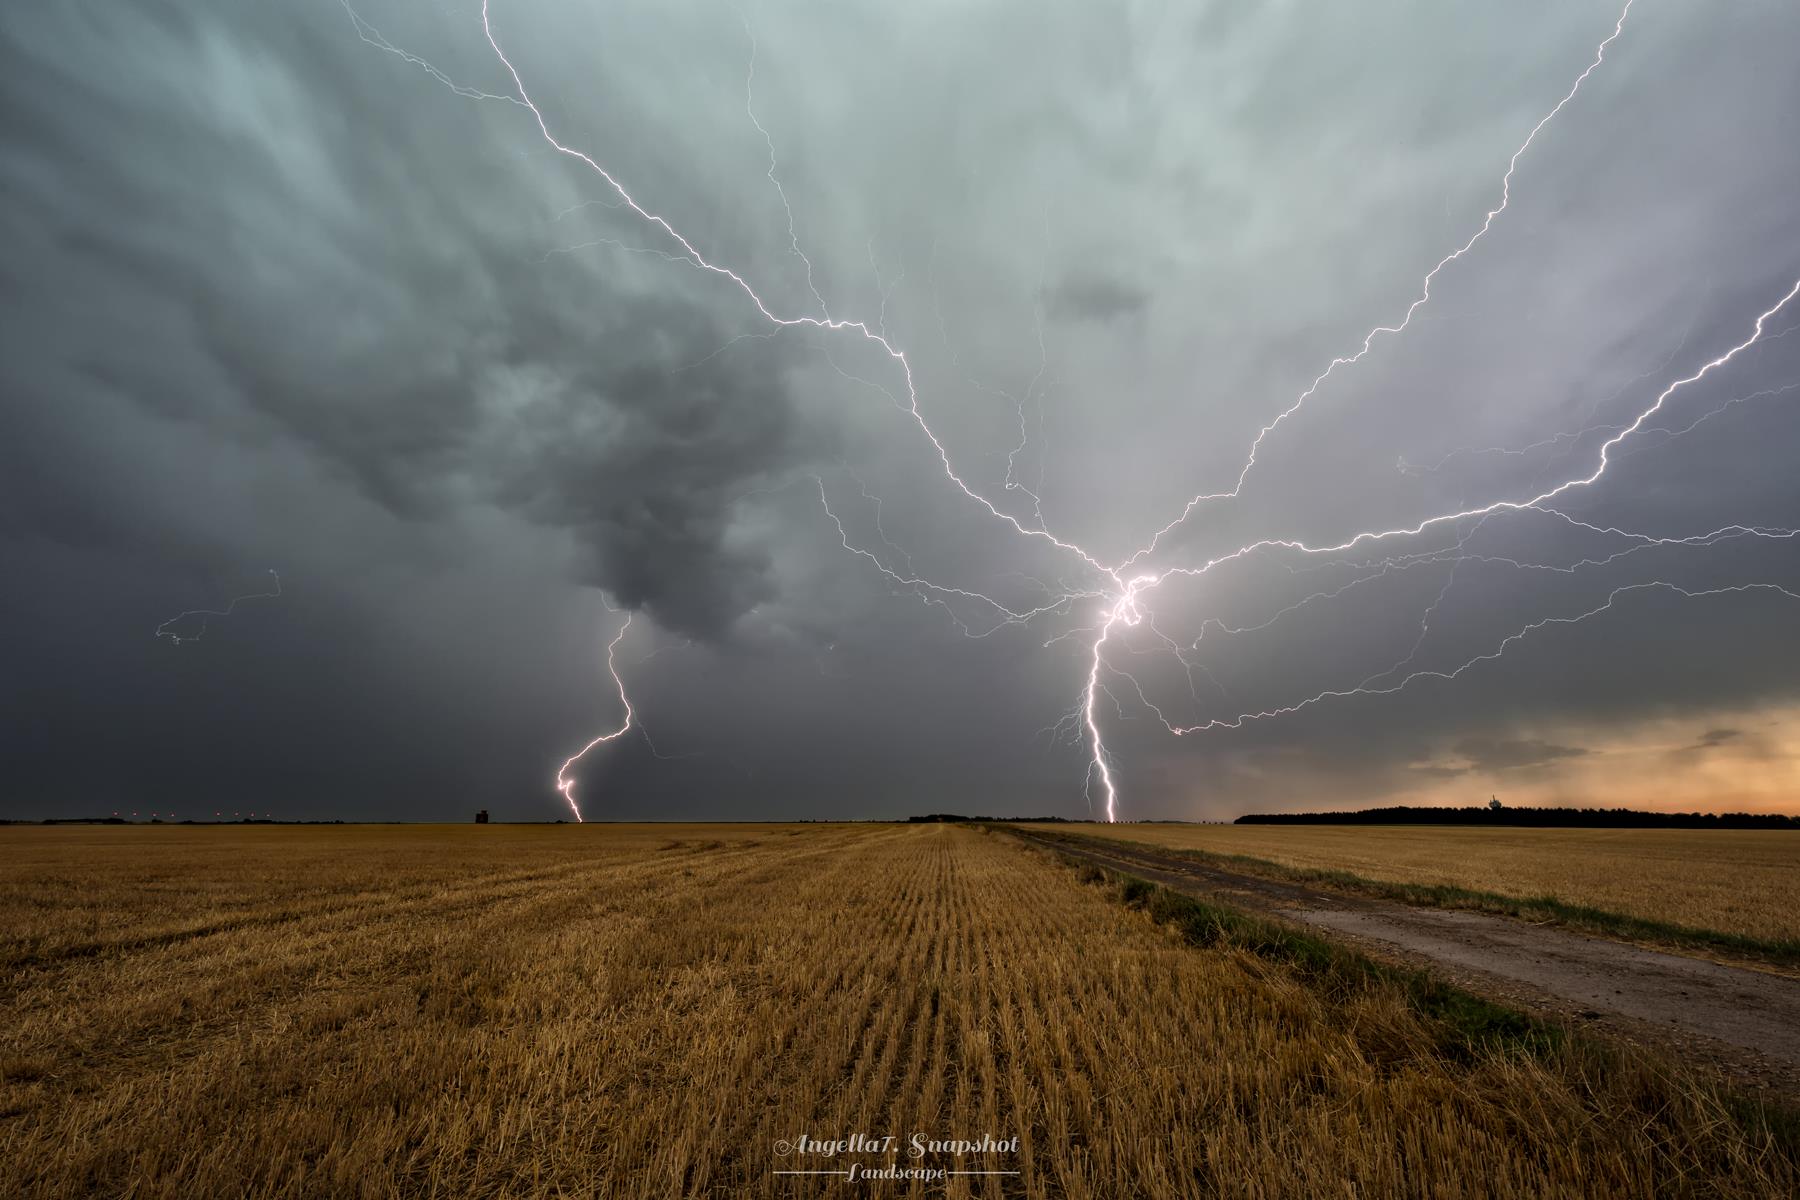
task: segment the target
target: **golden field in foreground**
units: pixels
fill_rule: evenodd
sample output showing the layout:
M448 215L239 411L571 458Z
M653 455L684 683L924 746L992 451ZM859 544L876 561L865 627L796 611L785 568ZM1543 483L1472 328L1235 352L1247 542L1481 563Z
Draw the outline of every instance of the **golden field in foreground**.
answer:
M1065 865L1004 835L961 826L0 828L0 896L0 1150L9 1194L32 1196L733 1196L744 1195L1157 1196L1790 1194L1800 1183L1792 1145L1747 1124L1706 1085L1623 1051L1458 1042L1388 982L1325 989L1244 950L1195 948ZM774 1173L850 1166L1019 1171L896 1181ZM911 1158L911 1137L1017 1140L1017 1150ZM896 1137L899 1154L804 1154L805 1141Z
M1042 829L1141 842L1164 849L1245 855L1303 869L1346 871L1368 879L1408 884L1446 885L1516 897L1554 896L1558 900L1645 919L1775 940L1800 939L1800 833L1776 830L1554 829L1417 826L1055 824Z

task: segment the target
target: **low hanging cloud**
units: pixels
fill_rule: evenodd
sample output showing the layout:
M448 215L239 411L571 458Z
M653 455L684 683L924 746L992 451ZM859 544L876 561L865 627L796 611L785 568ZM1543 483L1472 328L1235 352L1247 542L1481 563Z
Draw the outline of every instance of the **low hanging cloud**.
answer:
M36 40L29 74L12 85L38 119L17 129L8 158L19 197L11 212L43 278L60 278L71 305L155 308L157 324L181 331L173 346L159 330L118 330L81 341L66 369L177 419L239 426L256 415L397 516L428 520L472 503L496 503L571 534L587 551L577 577L682 634L715 638L773 591L763 551L730 541L734 510L745 493L816 457L824 433L798 427L786 387L790 345L764 338L717 353L732 337L715 296L599 254L543 261L542 211L556 180L470 177L454 143L481 114L462 104L422 107L403 130L381 120L388 80L347 60L331 29L271 12L221 25L202 13L127 16L108 49L126 55L126 33L142 35L161 72L187 80L180 91L149 86L128 106L124 64L51 83L58 51L94 53L86 31Z
M1502 738L1471 736L1455 741L1448 761L1432 761L1412 764L1408 769L1418 774L1435 778L1452 778L1460 775L1493 773L1549 766L1560 761L1590 754L1589 750L1531 738Z
M1095 274L1076 274L1065 279L1048 293L1047 312L1056 318L1105 322L1136 316L1148 306L1152 298L1148 292L1117 279Z
M1715 728L1702 733L1691 748L1697 751L1715 748L1741 739L1744 735L1744 730L1729 728Z

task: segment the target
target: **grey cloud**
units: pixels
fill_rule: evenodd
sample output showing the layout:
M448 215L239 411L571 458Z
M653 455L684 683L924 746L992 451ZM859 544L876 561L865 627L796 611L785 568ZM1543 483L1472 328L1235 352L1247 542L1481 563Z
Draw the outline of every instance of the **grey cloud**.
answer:
M1558 760L1582 756L1590 752L1585 749L1561 745L1537 739L1468 737L1457 741L1455 752L1468 760L1472 770L1493 771L1542 766Z
M1150 302L1149 292L1118 280L1096 275L1076 275L1065 279L1049 292L1047 307L1050 314L1058 317L1106 322L1132 316L1141 312Z
M1535 738L1504 738L1469 736L1457 740L1451 748L1452 761L1418 760L1407 765L1406 773L1420 778L1445 779L1471 774L1544 767L1560 761L1583 756L1591 752L1583 748L1566 746Z
M786 348L763 341L708 360L731 336L707 302L664 286L632 287L627 274L602 289L591 261L534 263L541 226L509 227L493 220L507 188L459 177L452 145L471 115L463 105L415 113L406 129L363 118L384 106L367 71L352 70L324 28L271 15L244 21L227 54L285 44L294 55L214 83L220 108L191 114L178 141L167 138L188 98L163 92L132 108L105 85L64 79L62 104L37 106L34 123L16 129L11 156L25 195L15 210L40 242L90 264L94 289L156 307L190 336L185 374L142 371L144 361L175 349L129 338L86 341L72 366L96 382L172 415L200 421L260 413L397 515L425 519L485 497L572 532L590 551L580 577L681 632L715 636L771 591L758 550L725 543L740 493L800 460L802 446L785 391ZM192 15L141 28L168 68L183 56L202 81L207 63L189 47L218 34L208 18ZM50 174L79 198L73 204L33 191ZM435 147L438 159L408 153L409 147ZM14 84L24 99L34 95L29 77Z
M643 615L625 645L634 698L665 759L635 741L593 761L583 785L617 815L889 815L917 807L1083 812L1084 748L1048 735L1078 696L1099 597L979 640L839 545L808 478L822 468L852 540L950 586L1039 603L1044 582L1096 588L1096 572L999 522L955 488L907 413L898 363L855 333L770 329L731 281L664 256L673 245L545 143L519 106L470 100L359 38L339 6L110 6L79 0L0 16L0 381L0 545L16 575L0 623L30 636L0 692L20 805L76 807L103 793L220 794L250 776L333 815L556 812L543 774L616 703L596 652L616 626L594 590ZM1212 4L1201 14L1038 4L755 6L757 105L822 302L813 295L744 98L749 42L736 16L680 6L495 5L498 28L560 137L588 149L780 313L881 321L957 471L1013 515L1045 526L1115 562L1202 492L1229 490L1255 434L1372 327L1403 315L1425 271L1480 224L1514 146L1587 61L1614 13L1549 3L1533 14L1420 2L1379 10ZM1794 13L1771 7L1637 9L1608 63L1519 163L1508 209L1481 245L1443 271L1410 327L1334 373L1264 444L1241 498L1206 503L1149 565L1187 566L1262 537L1326 542L1587 473L1608 426L1740 337L1795 270ZM1156 630L1190 650L1183 668L1145 625L1117 638L1103 714L1130 815L1216 815L1482 770L1552 772L1582 749L1495 731L1579 728L1592 746L1646 718L1692 720L1698 751L1725 753L1734 712L1795 697L1791 603L1769 592L1697 601L1638 591L1580 627L1549 623L1454 678L1532 622L1584 613L1634 582L1800 584L1790 545L1746 538L1607 557L1627 542L1529 512L1322 557L1270 552L1156 590ZM1678 395L1659 426L1719 413L1677 440L1658 435L1558 506L1573 521L1673 535L1795 522L1800 409L1788 396L1729 402L1800 377L1800 337L1787 337ZM368 0L362 15L472 89L504 84L472 13ZM145 643L158 620L277 565L289 592L176 659ZM1179 722L1293 711L1173 740L1136 689ZM1380 558L1457 547L1463 564Z
M1670 751L1670 758L1676 762L1690 761L1722 751L1737 761L1765 762L1774 760L1782 755L1782 748L1779 740L1766 734L1738 727L1718 727L1704 731L1691 744Z
M1452 766L1428 763L1408 764L1406 769L1408 773L1427 778L1443 779L1452 778L1470 773L1474 768L1465 766Z

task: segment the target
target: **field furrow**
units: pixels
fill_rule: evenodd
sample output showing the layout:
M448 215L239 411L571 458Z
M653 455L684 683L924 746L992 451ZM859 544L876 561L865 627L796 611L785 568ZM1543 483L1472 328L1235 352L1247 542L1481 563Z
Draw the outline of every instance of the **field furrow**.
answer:
M197 831L117 852L117 841L30 830L27 878L7 883L14 896L54 876L57 852L86 880L73 935L57 934L50 885L0 944L12 956L0 1050L0 1147L21 1196L941 1196L1305 1196L1345 1190L1396 1197L1644 1194L1655 1189L1744 1196L1779 1194L1798 1183L1792 1143L1740 1116L1706 1083L1628 1055L1601 1064L1572 1048L1451 1047L1444 1032L1389 986L1328 987L1239 949L1197 949L1046 853L969 827L775 827ZM155 902L183 872L196 881L191 911L166 914ZM201 911L233 914L233 926L174 939ZM945 1172L928 1178L850 1179L844 1172L904 1168ZM81 955L38 953L92 936L97 920L106 944ZM931 1147L986 1136L1003 1148Z

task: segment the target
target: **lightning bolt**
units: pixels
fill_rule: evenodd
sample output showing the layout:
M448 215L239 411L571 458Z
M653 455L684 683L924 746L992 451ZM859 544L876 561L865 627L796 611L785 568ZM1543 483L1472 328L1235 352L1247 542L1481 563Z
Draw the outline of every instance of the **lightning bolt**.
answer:
M844 549L868 561L895 586L912 592L927 603L944 609L965 636L976 639L985 638L1003 627L1027 624L1037 617L1064 609L1075 600L1103 596L1101 591L1070 591L1051 596L1047 602L1034 608L1015 610L992 596L981 592L938 584L930 580L892 568L873 552L852 542L837 512L831 507L822 478L814 476L821 505L837 532ZM986 630L977 633L949 606L952 598L972 601L984 607L995 620ZM879 501L862 488L863 496L876 502L877 524L879 530ZM900 556L905 557L905 552L892 547Z
M1686 348L1693 332L1697 315L1682 339L1658 365L1636 376L1608 396L1594 399L1587 407L1584 419L1590 423L1574 430L1565 430L1522 446L1463 447L1453 450L1430 464L1411 463L1402 455L1396 469L1403 474L1414 475L1435 474L1441 472L1457 459L1494 456L1505 457L1525 457L1540 449L1559 447L1566 442L1577 442L1586 435L1599 431L1616 432L1618 427L1591 424L1598 411L1619 400L1637 387L1667 370Z
M212 618L230 617L240 603L250 600L279 597L282 593L280 578L273 568L267 572L274 581L274 591L248 593L233 597L223 610L199 609L186 610L164 622L155 629L154 636L158 638L169 637L175 645L200 640L208 628ZM197 616L201 618L199 629L193 634L184 636L170 630L170 626L175 625L187 618Z
M734 269L710 258L667 220L639 202L596 158L559 140L495 33L488 0L481 4L482 35L514 86L512 96L497 96L456 84L430 64L397 48L352 12L359 38L422 69L458 94L480 100L502 100L525 109L548 146L594 173L626 209L672 245L669 251L632 247L713 275L742 295L774 332L791 329L850 334L878 348L899 372L903 396L832 365L845 377L880 389L907 413L956 490L1020 537L1071 556L1095 579L1092 584L1043 589L1044 604L1015 606L984 592L935 582L920 576L880 527L879 501L858 484L865 499L875 502L877 532L892 561L854 542L818 476L818 499L846 551L868 562L892 584L947 612L965 636L978 637L1099 602L1098 620L1047 639L1046 647L1076 635L1089 635L1082 698L1064 721L1079 727L1090 753L1086 786L1098 786L1107 821L1116 820L1120 783L1099 716L1102 695L1119 705L1105 680L1123 677L1171 733L1181 736L1296 712L1333 698L1388 695L1423 679L1455 679L1545 628L1580 624L1610 610L1624 597L1655 589L1693 598L1771 591L1800 600L1800 595L1768 582L1689 590L1661 580L1615 587L1603 604L1571 616L1541 618L1452 670L1410 670L1462 562L1504 562L1520 569L1573 572L1658 546L1709 546L1736 537L1793 538L1798 531L1736 525L1685 538L1666 538L1580 522L1550 504L1604 478L1620 444L1642 431L1679 436L1733 403L1789 390L1777 389L1734 399L1681 429L1646 427L1678 391L1723 368L1764 337L1766 323L1800 293L1800 280L1757 319L1748 337L1665 387L1628 423L1608 427L1591 472L1568 478L1523 499L1504 499L1426 517L1411 525L1358 531L1336 542L1317 545L1295 538L1270 537L1252 541L1193 565L1138 566L1156 558L1164 540L1207 502L1240 498L1272 433L1298 414L1334 375L1366 359L1380 339L1400 336L1427 303L1440 273L1475 249L1509 208L1517 166L1549 125L1571 104L1623 33L1635 0L1628 0L1587 65L1512 153L1500 180L1499 199L1472 233L1427 271L1412 302L1397 318L1371 328L1352 352L1333 358L1298 395L1258 431L1229 490L1195 495L1136 550L1115 565L1047 528L1038 495L1018 482L1017 461L1029 442L1024 409L1038 393L1044 373L1042 311L1037 310L1040 370L1016 405L1021 438L1007 456L1005 491L1024 491L1032 504L1032 525L998 505L964 477L922 409L911 360L886 332L888 290L869 247L883 304L875 323L832 316L814 280L813 263L800 246L792 206L779 176L774 139L755 114L755 41L753 33L745 90L745 111L769 152L768 177L786 212L790 250L805 264L807 285L820 314L783 315ZM1132 676L1109 659L1113 648L1127 648L1132 630L1147 629L1194 676L1180 644L1157 628L1147 601L1167 582L1204 577L1218 568L1266 552L1328 560L1473 519L1477 525L1447 548L1391 556L1358 568L1369 572L1334 590L1321 590L1281 610L1263 624L1233 627L1209 618L1224 633L1263 630L1291 613L1392 573L1428 563L1450 563L1451 573L1423 617L1411 653L1352 688L1324 691L1289 705L1183 726L1167 720ZM1626 549L1566 566L1464 552L1470 540L1492 517L1538 512L1592 532L1632 542ZM632 728L632 711L613 654L630 623L630 616L608 646L608 664L626 714L619 728L595 738L562 765L556 784L580 819L568 771L584 754ZM986 614L982 629L973 628L955 605ZM1527 450L1566 440L1562 434ZM1596 427L1566 436L1575 442Z
M921 409L911 364L906 354L865 321L824 317L778 315L746 279L735 271L708 258L664 218L641 205L622 184L593 157L558 140L525 85L522 76L503 49L493 29L489 0L482 0L481 17L485 39L515 84L515 95L531 115L542 137L556 152L584 165L608 185L626 208L656 228L683 251L683 256L703 271L719 276L742 293L765 320L779 328L803 328L854 333L877 346L899 367L904 378L908 412L934 450L947 477L967 497L1026 537L1044 540L1058 549L1076 555L1094 569L1111 575L1107 568L1080 546L1061 539L1045 530L1030 528L979 493L956 471L947 448L928 423Z
M617 728L594 737L579 750L564 761L557 774L556 788L564 797L577 821L582 823L584 819L575 797L576 780L568 773L578 762L598 746L617 740L633 728L634 711L617 664L616 656L618 647L631 626L632 614L627 612L618 631L607 644L607 667L616 689L623 711L623 717Z
M1564 481L1525 500L1501 500L1482 506L1428 517L1411 526L1358 532L1341 543L1317 547L1295 539L1262 539L1216 557L1197 568L1173 568L1161 577L1176 575L1198 576L1225 562L1233 561L1265 548L1283 548L1309 554L1327 554L1347 551L1365 542L1416 535L1433 526L1479 516L1532 509L1571 491L1590 487L1602 477L1611 464L1611 450L1640 429L1680 388L1699 381L1727 364L1761 339L1766 323L1800 293L1799 278L1780 299L1756 318L1751 335L1706 363L1694 373L1668 384L1638 416L1600 446L1597 464L1589 474Z
M1472 668L1501 658L1509 649L1545 628L1577 625L1611 610L1622 596L1649 591L1663 591L1691 599L1721 595L1772 592L1789 599L1800 600L1800 594L1773 583L1752 583L1693 590L1659 580L1621 586L1612 590L1604 603L1571 616L1542 618L1505 637L1493 650L1474 656L1452 670L1415 670L1388 686L1374 687L1367 681L1353 688L1323 691L1290 705L1256 711L1245 711L1233 718L1217 718L1191 726L1166 725L1171 733L1181 736L1223 728L1240 729L1247 723L1296 713L1331 699L1392 695L1423 679L1454 680ZM1401 664L1372 678L1394 673Z
M1615 433L1623 429L1621 425L1589 424L1578 429L1561 431L1546 438L1518 446L1496 446L1457 449L1429 464L1413 464L1402 457L1396 467L1403 474L1416 475L1435 474L1444 470L1451 462L1464 457L1490 457L1524 458L1539 450L1571 444L1571 448L1593 433ZM1737 405L1786 393L1800 386L1800 382L1779 387L1763 389L1728 399L1681 429L1658 429L1649 432L1666 432L1672 438L1686 433ZM1638 376L1624 388L1590 406L1589 414L1619 399L1638 384L1662 372L1686 344L1686 339L1659 367ZM1800 327L1795 326L1761 339L1764 345L1786 338Z
M786 216L791 251L804 264L807 286L826 321L830 321L829 307L815 284L813 263L800 246L793 210L786 191L779 177L776 151L772 136L755 115L753 83L754 84L757 43L747 16L744 20L745 31L750 43L750 50L745 89L745 110L751 123L762 137L768 151L768 166L766 177L776 190ZM885 292L883 298L883 317L876 325L877 332L881 329L885 316ZM873 259L872 244L869 251Z
M349 17L358 36L363 42L419 68L457 95L476 100L496 101L520 105L520 100L514 96L490 93L460 85L429 62L392 44L371 24L365 20L347 0L340 0L341 6Z
M1404 333L1416 313L1431 299L1431 285L1441 271L1473 249L1510 205L1512 179L1519 162L1544 128L1573 100L1585 82L1603 64L1607 48L1622 34L1634 0L1627 0L1611 33L1598 46L1592 60L1553 108L1536 123L1511 157L1501 181L1501 201L1487 213L1479 228L1461 245L1440 259L1423 278L1420 293L1396 323L1372 327L1354 353L1333 359L1299 396L1259 431L1231 490L1196 496L1189 500L1179 516L1160 529L1128 564L1155 551L1163 536L1183 524L1201 504L1214 500L1237 498L1256 463L1264 441L1273 431L1302 408L1317 391L1339 368L1356 364L1369 354L1378 336Z

